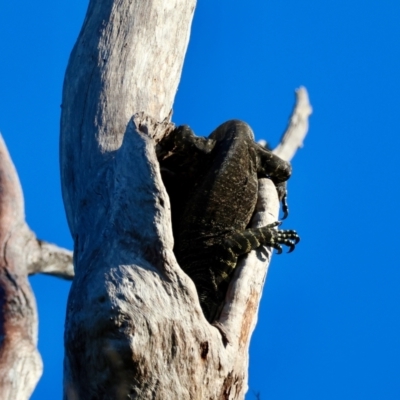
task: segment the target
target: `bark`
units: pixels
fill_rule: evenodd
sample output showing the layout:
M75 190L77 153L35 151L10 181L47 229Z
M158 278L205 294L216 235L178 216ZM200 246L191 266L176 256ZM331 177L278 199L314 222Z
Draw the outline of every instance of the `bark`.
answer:
M107 1L91 0L83 27L70 58L64 83L61 126L61 171L63 196L68 221L74 240L75 275L68 301L65 334L64 399L242 399L247 389L248 350L250 338L256 322L258 307L271 250L262 248L250 254L239 263L217 326L210 325L203 316L193 282L182 272L174 257L169 200L162 182L155 152L156 142L174 126L169 121L188 41L195 0L148 1L130 0ZM260 197L253 226L263 226L276 220L279 205L274 185L266 178L260 181Z
M28 399L33 391L42 373L42 361L37 349L37 338L38 324L36 302L28 280L28 274L44 271L64 277L71 277L73 273L71 252L38 240L25 222L23 195L17 174L1 135L0 136L0 400L21 400Z

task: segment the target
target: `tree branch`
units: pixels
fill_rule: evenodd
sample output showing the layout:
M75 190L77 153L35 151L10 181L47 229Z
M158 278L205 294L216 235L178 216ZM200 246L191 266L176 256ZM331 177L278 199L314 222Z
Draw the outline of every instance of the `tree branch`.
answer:
M303 141L308 131L308 121L309 117L312 113L312 108L309 102L309 99L307 91L305 87L301 87L296 90L296 100L292 114L287 128L281 139L280 144L274 149L274 153L284 160L289 161L293 158L297 149L303 147Z
M32 244L28 266L28 274L30 275L39 273L46 274L68 280L72 280L74 276L73 257L72 251L59 247L56 245L34 238L34 242Z

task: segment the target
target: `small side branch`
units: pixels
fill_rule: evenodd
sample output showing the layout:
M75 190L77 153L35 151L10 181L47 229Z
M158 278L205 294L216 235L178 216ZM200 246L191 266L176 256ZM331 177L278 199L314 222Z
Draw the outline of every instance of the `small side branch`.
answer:
M72 280L74 276L73 257L72 251L59 247L56 245L43 241L35 239L36 248L32 253L29 265L28 266L28 274L30 275L39 273L51 275L68 280Z

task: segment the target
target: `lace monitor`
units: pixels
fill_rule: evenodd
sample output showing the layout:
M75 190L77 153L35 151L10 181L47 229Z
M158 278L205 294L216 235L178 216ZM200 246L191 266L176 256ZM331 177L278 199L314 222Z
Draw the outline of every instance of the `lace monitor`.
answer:
M246 123L236 120L230 120L221 125L206 138L196 136L188 126L179 126L158 144L157 149L163 180L171 202L172 223L175 242L174 251L180 266L194 282L197 289L201 306L207 320L211 323L219 316L231 277L239 257L262 245L270 246L282 252L282 245L287 245L291 252L300 239L294 230L280 230L274 229L281 223L277 222L258 229L246 229L256 206L259 176L267 176L275 183L283 205L283 210L287 215L286 196L286 182L291 173L291 166L268 150L255 142L252 130Z

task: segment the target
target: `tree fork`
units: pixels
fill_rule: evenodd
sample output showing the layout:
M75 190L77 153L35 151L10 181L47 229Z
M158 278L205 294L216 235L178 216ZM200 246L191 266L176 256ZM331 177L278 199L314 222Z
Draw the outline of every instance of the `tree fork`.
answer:
M226 304L215 326L210 325L203 316L193 282L180 269L174 257L169 200L162 182L155 152L155 143L173 128L169 120L188 42L195 0L153 1L126 0L108 1L91 0L83 26L69 61L63 89L60 154L63 197L69 226L74 240L75 275L68 301L65 334L64 399L242 399L247 389L248 348L251 334L255 326L260 297L270 255L270 250L260 249L251 253L240 262L228 292ZM260 181L260 199L253 227L263 226L276 220L279 206L275 188L269 180Z

